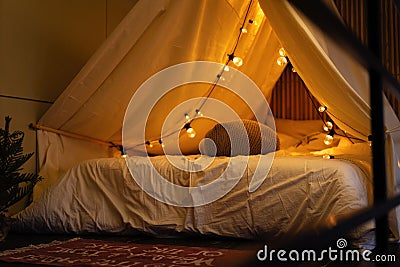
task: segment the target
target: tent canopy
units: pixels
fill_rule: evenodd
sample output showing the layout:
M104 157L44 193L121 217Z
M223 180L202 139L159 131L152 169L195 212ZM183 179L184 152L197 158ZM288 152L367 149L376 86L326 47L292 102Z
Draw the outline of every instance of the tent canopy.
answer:
M366 140L370 132L369 84L367 71L345 51L286 1L278 0L243 1L239 0L209 1L157 0L151 1L139 0L110 36L91 58L56 101L39 121L40 125L120 144L122 137L122 127L127 106L138 88L153 75L176 64L195 61L208 61L224 64L232 51L243 59L243 66L237 67L230 62L230 67L235 67L250 78L258 86L265 98L269 99L272 90L284 67L277 64L280 48L284 47L291 62L311 92L321 104L326 106L333 120L340 128L357 137ZM42 174L50 183L77 162L91 158L112 156L108 147L74 139L39 130L39 158ZM166 116L178 105L189 99L206 95L210 85L195 83L178 87L166 94L155 106L146 124L146 140L158 139ZM250 119L254 116L238 94L218 86L210 97L217 99L229 106L243 119ZM400 124L387 103L385 122L389 130ZM195 152L199 143L183 139L180 148L187 153ZM213 124L209 119L197 124L198 141ZM396 148L400 140L392 137L389 146L392 150L392 162L397 162ZM139 114L143 111L141 105L136 105L131 112ZM394 175L400 180L396 164L391 165ZM152 99L152 90L148 90L142 99ZM243 25L247 32L239 34Z

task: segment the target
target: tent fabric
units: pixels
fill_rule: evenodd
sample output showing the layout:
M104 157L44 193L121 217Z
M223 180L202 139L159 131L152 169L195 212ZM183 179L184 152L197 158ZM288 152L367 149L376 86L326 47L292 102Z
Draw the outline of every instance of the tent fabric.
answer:
M121 142L121 129L125 110L136 89L147 79L164 68L181 63L198 60L225 63L226 55L230 53L237 37L238 30L246 13L248 3L238 0L210 1L159 0L155 1L140 0L132 9L112 34L93 56L53 105L40 120L39 124L107 141ZM293 65L309 89L319 102L326 106L330 115L338 126L349 133L366 140L370 132L369 84L367 71L336 43L292 7L288 1L276 0L259 0L265 18L258 6L254 4L249 15L258 18L255 23L248 25L249 34L243 34L237 51L245 61L240 70L251 78L261 90L264 96L268 98L274 85L283 69L276 64L279 47L284 46ZM68 137L61 137L40 131L38 133L41 172L53 175L45 178L52 181L83 158L101 157L110 154L107 147L80 142L73 144ZM156 138L165 115L172 107L188 98L203 96L206 90L200 86L198 90L178 88L176 92L166 96L153 113L146 130L150 138ZM390 167L389 193L394 194L400 186L398 155L400 139L395 132L388 133L388 156ZM251 114L247 112L239 98L231 98L230 94L219 93L219 99L236 108L243 119L250 119ZM385 124L388 131L400 125L389 105L386 102ZM394 232L399 233L397 216L391 216L391 225ZM139 105L136 112L142 112ZM66 158L72 158L67 163Z
M147 79L159 71L176 64L192 61L208 61L225 63L228 53L231 53L249 2L237 1L169 1L165 0L151 1L141 0L135 5L111 35L92 57L61 95L40 120L38 124L107 141L121 142L121 129L126 107L138 87ZM243 35L236 51L245 60L240 70L250 77L259 87L267 98L284 68L275 63L281 45L258 5L254 4L249 12L255 23L246 25L249 33ZM87 154L88 149L83 143L78 146L64 146L62 151L50 148L70 138L67 137L54 137L52 133L38 132L41 171L55 174L54 179L79 161L64 163L56 153L63 153L64 157L74 158L77 154L81 155L79 160L86 155L88 159L93 158L93 153ZM206 91L203 87L187 90L183 89L164 98L149 120L149 135L158 134L163 121L162 114L174 107L176 104L189 98L203 96ZM252 119L239 98L231 93L228 101L223 99L228 93L217 91L215 97L234 107L243 119ZM107 148L98 145L96 149L102 151L99 156L109 153ZM142 112L139 105L136 112ZM150 98L152 92L148 92Z

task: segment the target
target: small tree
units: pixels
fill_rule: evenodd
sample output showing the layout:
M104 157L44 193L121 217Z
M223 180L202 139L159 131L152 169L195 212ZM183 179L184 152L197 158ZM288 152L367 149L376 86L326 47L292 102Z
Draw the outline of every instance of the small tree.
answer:
M31 194L36 183L43 179L37 173L20 173L22 170L22 165L32 157L33 153L23 154L23 149L22 145L24 134L22 131L15 131L12 133L9 132L11 117L7 116L5 118L5 128L4 130L0 128L0 213L7 212L9 207L21 200L27 195Z

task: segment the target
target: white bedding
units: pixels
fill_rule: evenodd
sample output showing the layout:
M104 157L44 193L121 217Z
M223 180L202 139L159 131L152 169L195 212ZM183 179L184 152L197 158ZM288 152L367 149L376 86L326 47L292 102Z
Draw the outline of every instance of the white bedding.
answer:
M101 159L86 161L71 169L39 198L35 200L29 207L16 216L17 222L14 226L14 230L23 232L88 233L112 233L125 234L148 233L160 236L188 233L213 234L224 236L246 238L258 238L264 236L277 236L287 233L297 233L302 230L333 224L341 217L369 204L371 188L371 180L368 169L369 163L358 159L349 160L341 159L339 155L334 159L326 160L319 156L288 156L288 151L277 152L268 176L256 191L249 193L248 188L252 175L254 163L258 162L259 156L250 156L248 167L243 176L231 192L213 203L193 208L170 206L154 199L142 191L132 178L124 160L117 158ZM162 175L177 184L188 185L189 181L187 173L178 170L170 165L164 156L153 157L152 162ZM217 175L226 168L229 158L217 157L207 171L194 176L192 183L201 183L204 177L210 178L210 173ZM373 225L369 223L350 233L356 237L371 229ZM129 158L133 161L142 162L139 158Z

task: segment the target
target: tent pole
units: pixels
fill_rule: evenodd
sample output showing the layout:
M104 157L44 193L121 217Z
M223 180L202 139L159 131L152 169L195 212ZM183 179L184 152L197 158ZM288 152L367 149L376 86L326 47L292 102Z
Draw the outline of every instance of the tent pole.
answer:
M37 130L41 130L50 132L54 133L73 138L77 139L91 142L103 145L110 147L116 147L120 145L119 143L109 142L98 139L93 138L86 136L73 133L60 130L45 126L31 123L29 126L32 129Z
M374 200L375 205L387 201L387 195L385 149L384 117L383 98L383 84L381 74L373 68L369 68L370 86L371 123L372 142L373 168ZM380 11L380 0L369 0L367 4L368 47L373 54L379 59L381 59L381 34ZM376 228L376 246L378 251L387 251L388 231L388 216L386 214L375 218Z

